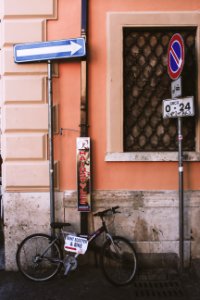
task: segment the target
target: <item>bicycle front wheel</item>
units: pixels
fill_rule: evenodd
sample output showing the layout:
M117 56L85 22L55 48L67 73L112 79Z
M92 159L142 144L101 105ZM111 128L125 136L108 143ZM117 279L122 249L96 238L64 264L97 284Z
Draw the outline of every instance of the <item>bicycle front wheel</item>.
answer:
M133 247L127 239L117 236L112 237L113 240L108 239L104 244L102 248L101 259L101 266L104 274L108 281L115 285L120 286L128 284L132 281L136 273L137 265L137 259L135 251Z
M62 253L59 245L55 242L52 243L52 239L51 236L44 234L34 234L25 238L21 243L18 248L16 255L16 261L20 272L26 277L34 281L40 282L48 280L55 276L59 272L62 265Z

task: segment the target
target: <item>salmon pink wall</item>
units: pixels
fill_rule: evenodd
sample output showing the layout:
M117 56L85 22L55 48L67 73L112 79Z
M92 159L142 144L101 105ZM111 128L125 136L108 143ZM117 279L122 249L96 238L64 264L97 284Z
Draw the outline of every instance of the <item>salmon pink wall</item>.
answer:
M76 139L79 135L80 127L79 129L80 119L80 62L67 62L59 63L59 77L53 79L53 95L54 103L58 104L59 112L59 127L64 128L62 136L58 135L55 135L55 159L59 161L59 167L60 171L59 178L61 190L70 189L75 189L76 185L76 155L75 151L76 147ZM58 0L58 19L53 21L49 21L47 26L48 30L48 40L53 40L66 39L80 37L80 26L81 0L66 1L64 0Z
M200 10L200 0L194 0L187 1L177 0L167 0L169 1L157 0L89 0L89 47L90 51L89 62L89 134L92 139L93 189L100 189L162 190L172 190L177 189L178 183L178 167L176 162L105 162L106 146L106 66L107 62L106 53L106 13L113 11L163 11ZM73 130L79 130L80 118L80 62L67 62L65 63L59 63L59 77L54 79L54 102L59 104L60 111L59 126L65 128L74 129L72 130L65 130L62 136L55 136L55 158L60 161L60 186L61 190L70 189L76 189L76 153L75 142L79 132ZM48 40L72 38L80 36L80 24L81 0L58 0L58 20L48 21ZM198 176L199 167L199 163L190 162L192 163L185 163L185 169L184 177L186 189L200 189L200 184Z

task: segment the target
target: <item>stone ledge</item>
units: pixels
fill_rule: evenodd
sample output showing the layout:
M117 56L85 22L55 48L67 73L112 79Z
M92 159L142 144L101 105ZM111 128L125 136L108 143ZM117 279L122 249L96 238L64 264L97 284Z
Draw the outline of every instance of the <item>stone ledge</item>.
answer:
M126 161L161 161L165 162L170 161L178 161L178 152L113 152L111 153L107 153L105 159L106 162L110 162L121 161L125 162ZM200 152L184 152L184 161L200 161Z
M93 205L94 208L104 208L110 207L114 205L119 205L119 206L128 208L129 207L137 209L140 207L155 207L159 208L166 207L178 207L179 200L178 197L178 191L141 191L119 190L102 190L100 191L95 191L92 193ZM200 207L200 191L185 191L184 194L185 206ZM77 192L74 190L64 191L63 198L63 203L64 207L76 207L77 203Z

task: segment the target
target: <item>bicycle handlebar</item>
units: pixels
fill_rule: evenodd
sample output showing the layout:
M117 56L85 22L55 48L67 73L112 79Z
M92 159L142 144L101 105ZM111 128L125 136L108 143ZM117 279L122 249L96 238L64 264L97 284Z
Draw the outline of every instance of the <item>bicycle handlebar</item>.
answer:
M120 207L119 206L115 206L115 207L110 208L96 213L92 215L95 216L102 217L108 214L108 213L117 214L115 213L120 213L120 212L116 210Z

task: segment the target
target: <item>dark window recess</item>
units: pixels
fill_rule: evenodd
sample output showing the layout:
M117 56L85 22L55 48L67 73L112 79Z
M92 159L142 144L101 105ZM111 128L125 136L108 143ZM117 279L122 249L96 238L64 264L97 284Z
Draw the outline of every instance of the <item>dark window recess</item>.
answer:
M194 96L196 104L197 65L195 48L196 28L191 27L186 28L124 28L123 33L123 60L124 64L123 69L124 103L124 152L147 151L178 151L177 134L177 119L163 119L162 114L162 101L165 99L171 99L171 80L168 75L167 70L167 53L169 41L174 33L180 33L184 39L185 49L185 64L182 73L182 97L189 96ZM183 119L183 151L195 151L195 117L187 117Z

